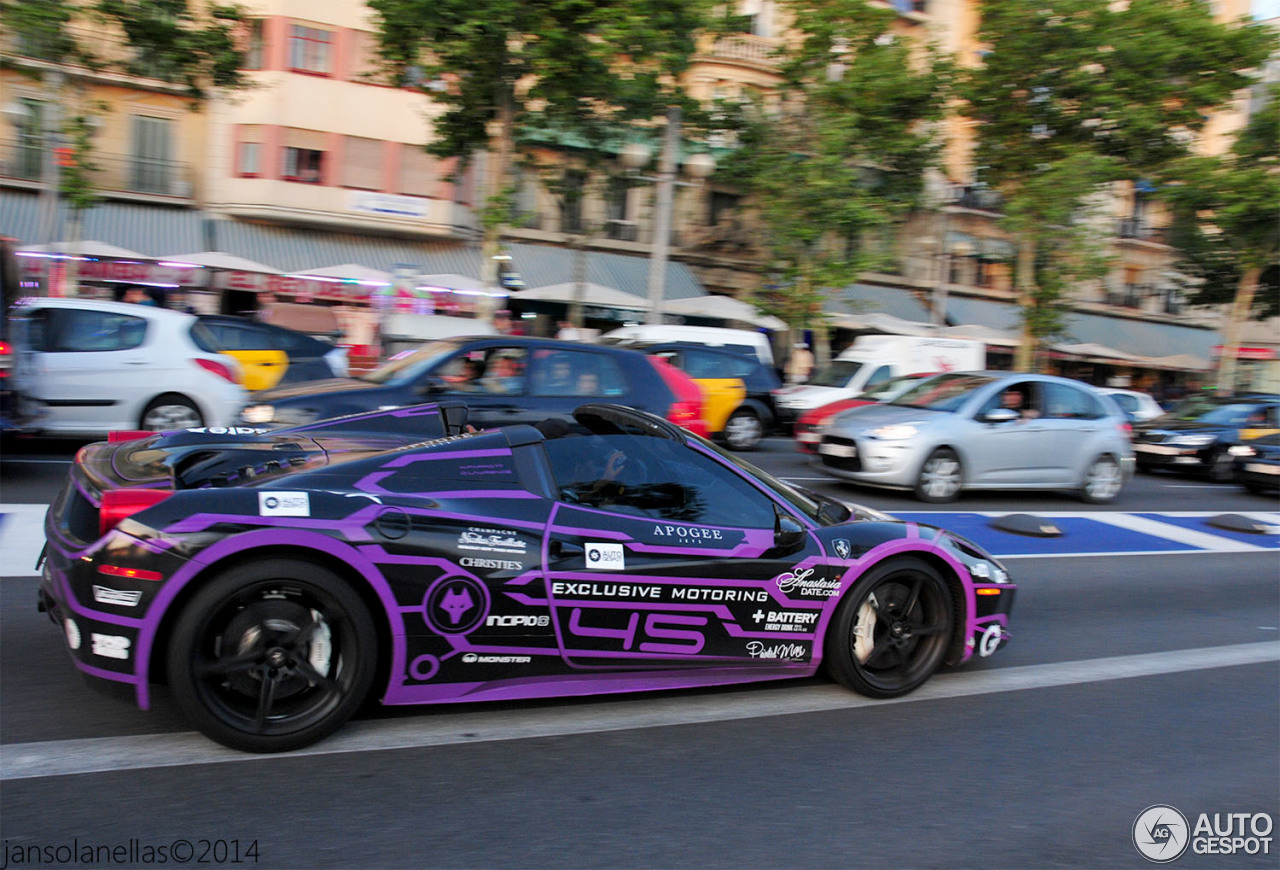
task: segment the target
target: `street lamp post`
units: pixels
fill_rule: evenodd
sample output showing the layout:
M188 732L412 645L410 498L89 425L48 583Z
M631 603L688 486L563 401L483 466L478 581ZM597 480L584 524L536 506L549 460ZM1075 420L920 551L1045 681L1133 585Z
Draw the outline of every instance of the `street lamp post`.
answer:
M654 236L652 241L647 285L648 307L646 323L658 324L662 323L666 267L668 259L675 187L685 184L676 180L680 134L681 112L680 107L670 107L667 113L667 124L657 177L634 176L656 184L655 203ZM637 142L623 148L620 157L623 166L633 171L638 170L648 162L651 153L647 147ZM714 160L707 154L695 154L685 162L686 171L699 181L712 173L715 167Z

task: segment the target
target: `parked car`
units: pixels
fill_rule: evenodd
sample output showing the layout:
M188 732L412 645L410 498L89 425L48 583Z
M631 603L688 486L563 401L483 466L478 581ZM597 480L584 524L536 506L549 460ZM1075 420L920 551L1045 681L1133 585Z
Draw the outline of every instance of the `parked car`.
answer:
M454 397L467 402L474 425L487 426L537 422L552 416L571 421L573 410L585 401L606 400L650 411L670 419L687 417L688 412L644 354L625 349L549 339L503 335L450 338L429 343L358 378L331 379L256 393L240 417L248 425L290 426L331 417Z
M16 382L23 411L31 430L42 434L93 437L115 430L163 430L232 424L246 399L239 363L216 350L213 341L195 315L137 304L70 298L37 298L24 301L15 311Z
M1125 415L1109 399L1077 381L1045 375L983 372L941 374L922 380L891 402L863 406L843 413L830 423L818 447L823 467L836 476L863 484L912 489L920 500L946 503L968 489L1059 489L1076 491L1086 502L1105 503L1115 499L1134 468Z
M792 427L794 441L798 451L807 454L817 454L816 445L821 442L823 428L843 412L852 408L891 400L907 390L914 384L934 373L904 375L889 379L853 398L841 399L801 413Z
M1234 476L1249 492L1260 493L1271 490L1280 490L1280 433L1273 433L1254 438L1232 446L1227 450L1234 458Z
M691 376L705 392L712 407L708 409L707 424L713 439L722 441L733 450L751 450L756 448L763 437L777 427L773 391L782 385L775 369L752 356L734 351L675 342L635 345L647 354L662 357Z
M642 324L618 328L600 336L600 343L634 347L669 342L716 348L752 356L768 367L775 363L771 341L768 335L760 331L675 324Z
M1248 439L1280 430L1280 396L1260 394L1233 397L1195 396L1183 400L1169 413L1155 420L1134 427L1133 438L1138 470L1146 472L1163 469L1201 473L1218 482L1229 482L1234 479L1235 458L1230 454L1230 448Z
M241 364L246 390L255 391L308 381L347 376L347 350L301 332L274 324L237 316L217 315L198 315L199 322L205 329L200 335L201 340L211 341L211 348L234 357Z
M1151 395L1137 391L1114 388L1097 388L1099 392L1110 397L1125 413L1132 423L1147 422L1163 415L1166 411Z
M272 752L302 748L337 730L368 698L394 705L525 699L695 687L814 676L821 668L850 689L878 698L901 696L923 685L940 666L989 656L1007 643L1016 587L1001 562L950 532L840 503L779 481L656 416L611 404L578 407L574 419L584 434L518 425L464 434L430 405L384 412L398 419L383 430L404 433L420 418L424 441L371 452L343 419L299 430L266 433L179 433L90 446L79 452L66 485L46 516L47 553L38 599L63 636L72 662L92 681L130 688L140 707L148 708L152 683L164 677L176 706L205 736L241 751Z

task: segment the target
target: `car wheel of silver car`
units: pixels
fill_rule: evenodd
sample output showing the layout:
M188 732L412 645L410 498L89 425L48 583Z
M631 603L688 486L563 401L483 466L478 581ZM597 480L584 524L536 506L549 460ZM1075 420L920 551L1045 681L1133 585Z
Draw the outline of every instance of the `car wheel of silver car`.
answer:
M1119 494L1123 485L1123 476L1119 465L1111 455L1100 455L1093 460L1085 472L1080 491L1082 499L1088 503L1103 504L1112 502Z
M963 481L963 470L958 456L950 448L939 448L928 457L922 466L915 489L915 495L921 500L933 503L941 503L953 501L959 494Z
M300 748L324 738L345 723L366 698L373 681L377 651L376 631L368 610L355 590L333 572L309 562L280 559L241 565L214 578L184 606L172 631L167 663L172 693L179 708L202 733L225 746L252 752L278 752Z
M755 413L746 409L740 409L733 413L727 422L724 432L724 436L726 443L731 449L739 451L749 451L755 449L763 437L764 431L763 423Z
M153 400L144 411L140 423L140 428L149 431L170 431L203 426L203 417L194 404L183 396L167 395Z
M836 681L863 694L883 698L906 694L924 683L942 663L952 634L953 608L950 592L940 574L928 564L915 558L899 558L878 566L857 581L840 605L827 636L824 654L828 671Z

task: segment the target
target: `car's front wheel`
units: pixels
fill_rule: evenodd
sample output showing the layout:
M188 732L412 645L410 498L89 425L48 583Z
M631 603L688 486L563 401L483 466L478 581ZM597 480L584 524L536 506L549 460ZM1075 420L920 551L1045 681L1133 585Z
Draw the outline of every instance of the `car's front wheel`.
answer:
M1086 470L1080 490L1080 497L1086 502L1096 504L1104 504L1112 502L1119 494L1123 485L1123 476L1119 465L1111 455L1100 455L1094 459Z
M959 494L963 481L963 470L958 456L950 448L937 448L925 461L918 476L915 493L920 500L933 503L943 503L955 500Z
M1212 481L1223 483L1233 481L1235 476L1234 457L1224 448L1213 453L1208 460L1207 467L1209 476Z
M252 752L280 752L304 747L329 735L349 719L366 697L373 681L377 651L376 631L370 613L357 593L334 572L305 561L275 559L241 565L214 578L184 606L173 631L166 664L175 703L203 734L229 747Z
M174 395L163 395L152 401L144 410L140 423L140 428L149 431L169 431L203 426L203 417L192 401L182 396Z
M933 567L915 558L899 558L879 565L858 581L839 607L827 635L824 653L827 670L836 681L865 695L882 698L904 695L924 683L941 665L951 638L953 618L952 600L944 580Z
M764 436L764 427L762 421L753 411L746 409L736 410L726 423L724 434L726 444L732 449L738 451L747 451L755 449Z

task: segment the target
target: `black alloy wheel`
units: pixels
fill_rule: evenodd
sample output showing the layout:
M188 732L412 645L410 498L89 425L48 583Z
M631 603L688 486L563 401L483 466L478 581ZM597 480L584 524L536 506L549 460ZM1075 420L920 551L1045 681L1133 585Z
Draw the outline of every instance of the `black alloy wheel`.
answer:
M242 565L215 577L186 604L176 623L167 657L172 693L180 709L204 735L229 747L254 752L282 752L310 745L337 730L360 706L372 686L376 659L376 629L360 596L337 574L309 562L280 559Z
M860 693L871 697L886 698L907 694L925 682L942 665L953 630L953 604L945 582L935 569L919 559L904 557L881 564L862 577L843 600L828 631L824 655L828 671L835 680Z

